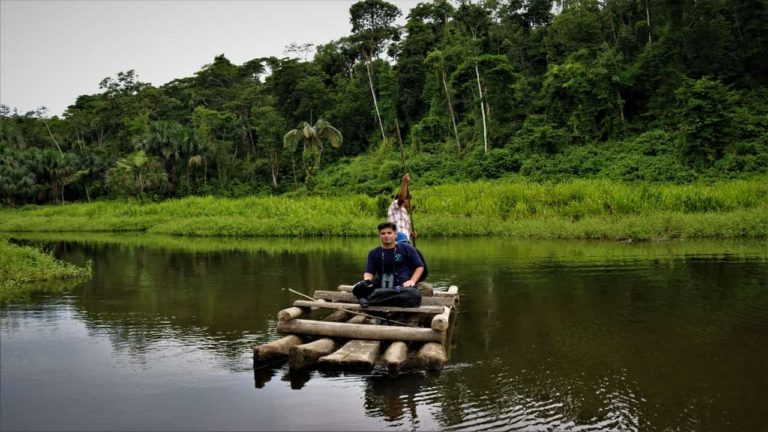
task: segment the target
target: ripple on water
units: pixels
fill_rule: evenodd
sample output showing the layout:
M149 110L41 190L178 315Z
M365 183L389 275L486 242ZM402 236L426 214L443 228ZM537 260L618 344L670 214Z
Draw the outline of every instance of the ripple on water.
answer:
M640 430L638 415L640 405L645 402L638 395L635 384L629 382L623 371L603 376L596 384L582 379L555 377L546 367L516 373L504 368L503 362L479 366L492 372L487 381L493 384L482 393L461 392L453 403L460 413L456 416L441 419L450 423L444 430L462 431L467 430L583 431L598 431L611 430L634 431ZM421 393L418 399L428 404L437 402L445 392L434 391ZM587 400L587 395L592 395L593 399Z

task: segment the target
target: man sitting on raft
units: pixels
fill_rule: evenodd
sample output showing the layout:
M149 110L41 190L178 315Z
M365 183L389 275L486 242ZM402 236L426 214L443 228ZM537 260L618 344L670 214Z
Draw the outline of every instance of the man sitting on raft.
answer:
M367 306L369 298L375 289L379 288L394 289L397 293L402 289L413 289L424 271L425 265L416 249L407 242L401 243L396 243L397 226L391 222L385 222L378 225L378 229L381 245L373 249L368 253L366 267L362 280L355 285L352 292L358 299L362 306Z

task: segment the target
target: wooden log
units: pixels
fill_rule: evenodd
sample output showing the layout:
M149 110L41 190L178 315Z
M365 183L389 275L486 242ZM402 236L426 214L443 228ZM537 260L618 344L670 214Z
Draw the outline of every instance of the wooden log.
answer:
M420 328L378 325L356 324L295 319L288 321L278 322L277 331L281 333L291 333L331 337L372 340L435 342L444 342L445 332L437 332L429 328Z
M342 348L335 352L320 358L318 362L318 368L330 368L350 370L368 370L372 369L378 357L380 346L379 341L363 340L351 340L345 344Z
M338 322L345 321L350 317L348 316L352 315L345 311L341 310L336 310L330 314L323 319L325 321L331 321Z
M357 304L358 300L354 295L348 292L338 291L332 291L318 290L313 293L313 298L330 300L334 302L344 302ZM450 297L422 297L421 302L421 306L452 306L454 302L454 299Z
M289 351L289 367L295 369L302 369L314 365L320 357L327 355L333 352L338 348L336 344L331 338L323 338L309 343L300 345L292 346Z
M279 311L277 316L279 321L285 321L293 319L298 317L304 314L305 310L301 308L297 307L291 307Z
M438 314L443 312L443 306L437 306L403 307L381 306L370 306L366 308L362 308L359 304L328 302L324 303L304 300L296 300L292 305L299 307L320 307L332 309L345 309L350 311L371 312L402 312L415 313Z
M431 327L433 330L443 332L447 330L449 326L451 309L447 307L444 307L444 311L440 314L436 315L432 318Z
M458 287L454 285L449 287L447 291L436 291L432 294L435 296L442 297L454 297L454 298L458 296Z
M347 323L356 324L365 324L369 322L369 318L361 315L356 315L346 321Z
M396 341L391 343L382 356L382 360L391 374L395 374L399 372L404 362L406 361L408 348L406 343L401 341Z
M290 347L303 343L302 339L298 336L294 335L289 335L277 340L261 345L253 347L254 368L258 368L270 365L287 359Z
M427 343L418 351L417 360L420 368L427 370L441 370L447 362L447 357L443 345L439 343Z
M313 307L309 310L314 311L315 311L319 309L319 307ZM316 301L319 302L325 303L326 301L327 300L319 299Z

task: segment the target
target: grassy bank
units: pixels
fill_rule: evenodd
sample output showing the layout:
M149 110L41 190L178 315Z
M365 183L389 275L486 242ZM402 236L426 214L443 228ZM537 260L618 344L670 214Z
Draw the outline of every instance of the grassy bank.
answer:
M73 265L61 262L49 255L31 247L17 246L0 239L0 304L5 304L11 301L27 299L30 294L37 292L61 292L74 283L87 279L91 273L90 268L79 268Z
M420 236L479 235L494 235L524 238L594 238L617 239L716 238L768 238L768 176L753 179L726 181L710 184L676 185L632 184L598 180L586 180L555 184L515 183L500 181L451 184L420 189L414 183L414 222ZM130 231L193 236L369 236L375 234L375 225L383 219L390 197L341 196L292 198L286 197L256 197L240 199L193 197L156 203L112 202L24 208L0 211L0 231L52 231L122 232Z

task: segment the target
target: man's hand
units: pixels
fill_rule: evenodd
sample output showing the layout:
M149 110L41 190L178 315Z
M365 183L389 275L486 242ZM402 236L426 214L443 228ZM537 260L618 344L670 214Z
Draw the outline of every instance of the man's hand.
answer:
M412 281L412 280L408 280L404 282L402 286L405 287L411 287L415 286L415 282Z
M409 174L405 174L402 178L402 182L407 185L408 183L409 185L410 179Z

